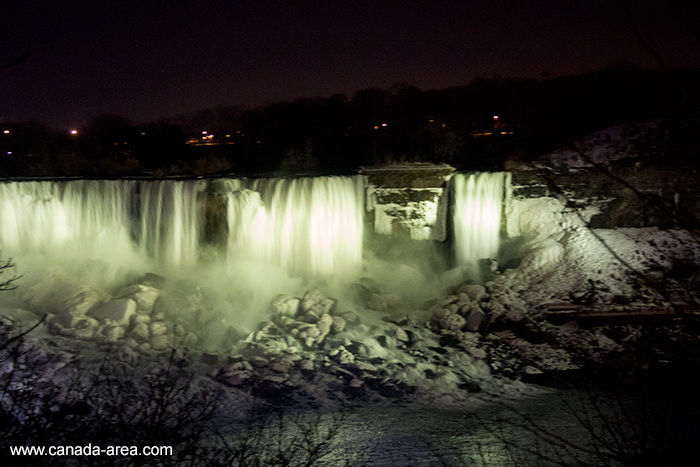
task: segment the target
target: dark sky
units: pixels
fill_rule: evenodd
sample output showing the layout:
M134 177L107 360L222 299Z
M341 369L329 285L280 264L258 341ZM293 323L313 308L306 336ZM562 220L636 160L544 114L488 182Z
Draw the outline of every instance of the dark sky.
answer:
M269 102L344 93L350 96L359 89L407 84L424 89L438 89L467 84L476 77L491 76L538 78L545 72L560 75L587 72L626 60L651 69L657 63L633 32L633 26L668 66L697 66L700 62L699 40L692 32L700 29L700 7L690 0L588 0L396 1L210 0L74 0L52 1L4 1L0 18L0 64L12 61L28 49L34 54L18 66L0 70L0 121L38 119L58 128L84 124L93 116L105 113L122 114L137 123L223 105L255 106ZM676 5L693 28L688 28L669 5ZM624 3L629 5L629 15L625 15Z

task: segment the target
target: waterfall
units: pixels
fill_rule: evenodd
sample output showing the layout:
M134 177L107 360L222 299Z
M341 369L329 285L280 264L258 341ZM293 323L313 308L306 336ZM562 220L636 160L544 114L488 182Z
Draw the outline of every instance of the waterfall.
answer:
M363 182L361 177L317 177L292 179L267 179L255 180L247 186L247 190L232 192L228 200L229 240L229 257L242 257L274 264L295 275L311 277L321 277L331 275L353 275L359 272L362 259Z
M129 222L130 196L135 182L127 181L80 181L59 182L37 181L0 184L0 245L3 255L34 253L50 254L53 250L74 247L86 251L105 249L115 250L129 243Z
M91 254L111 258L116 262L127 253L149 258L158 267L190 267L196 264L202 251L205 221L204 206L208 180L173 181L97 181L77 180L56 182L43 181L0 183L0 251L4 257L28 254L52 255L68 252L89 260ZM225 262L252 261L278 266L292 275L308 277L354 274L361 268L362 251L363 182L360 176L283 179L240 180L234 179L216 181L219 191L216 195L223 197L227 233Z
M472 174L455 174L453 178L454 190L453 218L454 222L454 241L457 264L461 266L474 266L479 259L486 258L496 258L498 253L504 195L510 190L510 173L474 173Z

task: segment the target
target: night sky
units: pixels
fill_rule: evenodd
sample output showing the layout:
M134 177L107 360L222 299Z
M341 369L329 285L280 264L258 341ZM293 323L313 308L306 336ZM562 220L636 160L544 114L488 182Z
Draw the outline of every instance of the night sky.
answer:
M361 89L406 84L425 90L465 85L477 77L540 78L544 73L559 75L584 73L625 61L647 68L658 67L658 62L643 44L644 40L668 67L699 66L700 46L696 31L700 30L700 5L690 0L569 0L421 1L230 1L131 0L4 1L0 21L0 63L11 62L28 50L33 54L19 65L0 70L0 121L37 119L57 128L83 125L93 116L108 113L121 114L138 123L224 105L256 106L276 101L343 93L349 96Z

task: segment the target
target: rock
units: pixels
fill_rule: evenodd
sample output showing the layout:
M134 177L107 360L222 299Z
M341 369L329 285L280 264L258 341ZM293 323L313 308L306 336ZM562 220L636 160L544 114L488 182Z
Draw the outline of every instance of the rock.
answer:
M488 295L484 286L477 284L468 284L462 286L457 290L457 294L464 293L470 297L474 301L478 302L488 297Z
M116 325L105 325L101 329L99 334L104 342L111 343L115 342L124 337L125 333L124 327Z
M291 369L293 365L293 361L291 359L283 358L271 364L271 369L276 372L281 373L287 373Z
M203 352L200 358L201 362L207 365L214 365L218 364L219 360L219 355L215 353Z
M122 325L126 325L129 323L130 317L136 313L137 304L134 300L127 298L125 299L120 299L112 300L101 305L92 313L92 317L101 322L108 320L114 321L117 324Z
M458 301L459 299L458 295L451 295L444 298L438 302L438 306L441 308L445 308L451 304L452 304Z
M336 334L344 331L346 327L346 322L344 318L340 316L333 316L331 325L330 330L331 333Z
M357 378L354 378L349 381L346 389L346 393L352 396L357 397L361 396L365 394L365 382Z
M395 313L385 318L385 321L396 324L400 326L404 326L408 324L410 320L408 316L404 313Z
M143 342L148 340L150 336L149 328L147 324L142 322L136 325L131 332L135 339L140 342Z
M345 347L341 345L335 349L329 352L329 356L343 365L355 362L355 358L353 354L348 351Z
M359 361L353 363L347 364L346 367L351 371L358 375L362 375L367 373L374 374L378 372L378 368L370 363Z
M477 332L486 320L486 315L480 308L476 308L471 310L466 320L466 329L473 332Z
M439 309L433 314L432 319L441 329L451 331L459 331L466 324L466 320L458 314L453 313L446 309Z
M250 363L253 367L260 368L264 368L269 366L270 362L266 359L264 357L258 356L254 356L254 357L250 359Z
M243 385L251 378L252 374L247 371L237 371L239 372L227 373L221 376L221 380L226 384L233 387L238 387Z
M96 289L87 285L81 285L74 291L72 295L65 299L57 311L58 314L67 314L80 316L84 316L103 302L109 299L108 295L104 292Z
M92 318L85 317L85 318L75 320L73 324L73 328L75 332L74 337L84 339L89 339L94 337L97 327L98 329L99 324L97 320Z
M300 299L295 297L284 295L280 295L273 301L272 305L273 316L278 319L284 317L293 317L297 315L299 309Z
M167 325L162 321L152 321L149 325L149 330L151 335L154 336L165 334L167 331Z
M158 351L164 350L170 346L170 340L168 336L164 334L159 334L161 335L156 335L151 337L149 342L152 349Z
M307 359L302 359L304 360L300 360L298 366L301 371L306 373L310 373L314 372L315 368L315 365L313 360Z
M397 341L404 343L408 343L410 342L410 338L407 332L402 328L397 328L395 332L395 337Z
M324 337L329 334L334 318L327 314L323 314L319 320L316 324L316 326L319 330Z
M137 309L143 311L150 313L153 310L156 299L161 295L161 291L153 287L146 286L146 285L137 284L125 288L119 291L115 296L117 298L132 298L137 304Z
M310 314L319 318L324 314L331 314L336 304L336 300L329 298L321 292L317 290L307 291L301 302L301 306L303 313L305 316Z

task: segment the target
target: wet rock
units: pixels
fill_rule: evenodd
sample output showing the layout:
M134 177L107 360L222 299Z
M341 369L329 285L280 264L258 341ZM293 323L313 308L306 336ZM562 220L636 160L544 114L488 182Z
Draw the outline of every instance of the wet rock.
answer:
M343 317L339 316L333 316L330 331L331 333L336 334L344 331L346 327L346 321Z
M167 325L162 321L152 321L149 325L149 329L151 336L156 336L164 334L167 332Z
M442 308L433 313L432 317L432 321L438 325L440 329L451 331L459 331L466 324L466 320L458 314L454 313L447 309Z
M259 356L254 356L254 357L250 359L250 363L253 367L260 368L264 368L269 366L270 364L269 360L263 357Z
M101 305L92 313L92 317L101 322L105 322L106 320L110 320L120 325L127 325L132 315L136 314L136 302L131 299L128 298L124 299L120 299L112 300Z
M245 371L236 371L238 372L227 373L222 375L221 379L226 385L234 387L238 387L242 386L248 382L252 378L252 373Z
M385 318L385 321L396 324L400 326L404 326L408 324L410 321L409 317L404 313L395 313Z
M304 359L299 361L298 365L300 370L306 374L313 373L315 369L315 364L313 360L308 359Z
M351 396L355 397L359 397L365 395L366 391L365 386L365 382L357 378L352 378L348 383L346 389L346 393Z
M73 324L74 336L81 339L90 339L94 336L99 325L98 321L92 318L84 317L85 318L74 320Z
M151 337L149 341L150 345L153 350L159 351L164 350L171 345L169 337L165 334L156 335Z
M272 306L273 316L277 318L288 317L293 317L297 315L299 308L300 303L300 299L295 297L284 295L280 295L273 301Z
M463 293L467 295L473 300L477 302L481 301L488 297L488 295L484 286L477 284L468 284L460 287L457 291L458 294Z
M328 297L318 290L311 290L306 292L306 293L301 301L302 314L305 316L310 315L320 318L324 314L332 314L336 304L336 300Z
M341 365L345 365L351 363L355 361L355 356L350 352L342 345L329 352L329 356L340 363Z
M131 332L131 334L137 341L142 342L147 341L151 334L148 330L148 325L145 323L138 323Z
M149 312L153 310L156 299L161 295L161 291L153 287L139 284L136 284L120 290L115 296L115 298L131 298L136 302L138 310Z
M396 340L405 344L411 343L410 342L410 338L407 332L402 328L397 328L395 332L395 336Z
M60 307L56 310L57 314L66 314L78 316L83 316L89 313L109 298L106 292L97 289L86 285L81 285L69 297L65 299Z
M113 343L121 339L125 336L125 331L124 327L116 325L105 325L100 329L99 334L103 342L108 343Z
M271 369L276 372L281 373L288 373L294 364L293 360L289 358L283 358L271 364Z
M473 332L477 332L485 322L486 318L486 314L479 308L476 308L471 310L466 320L466 329Z

